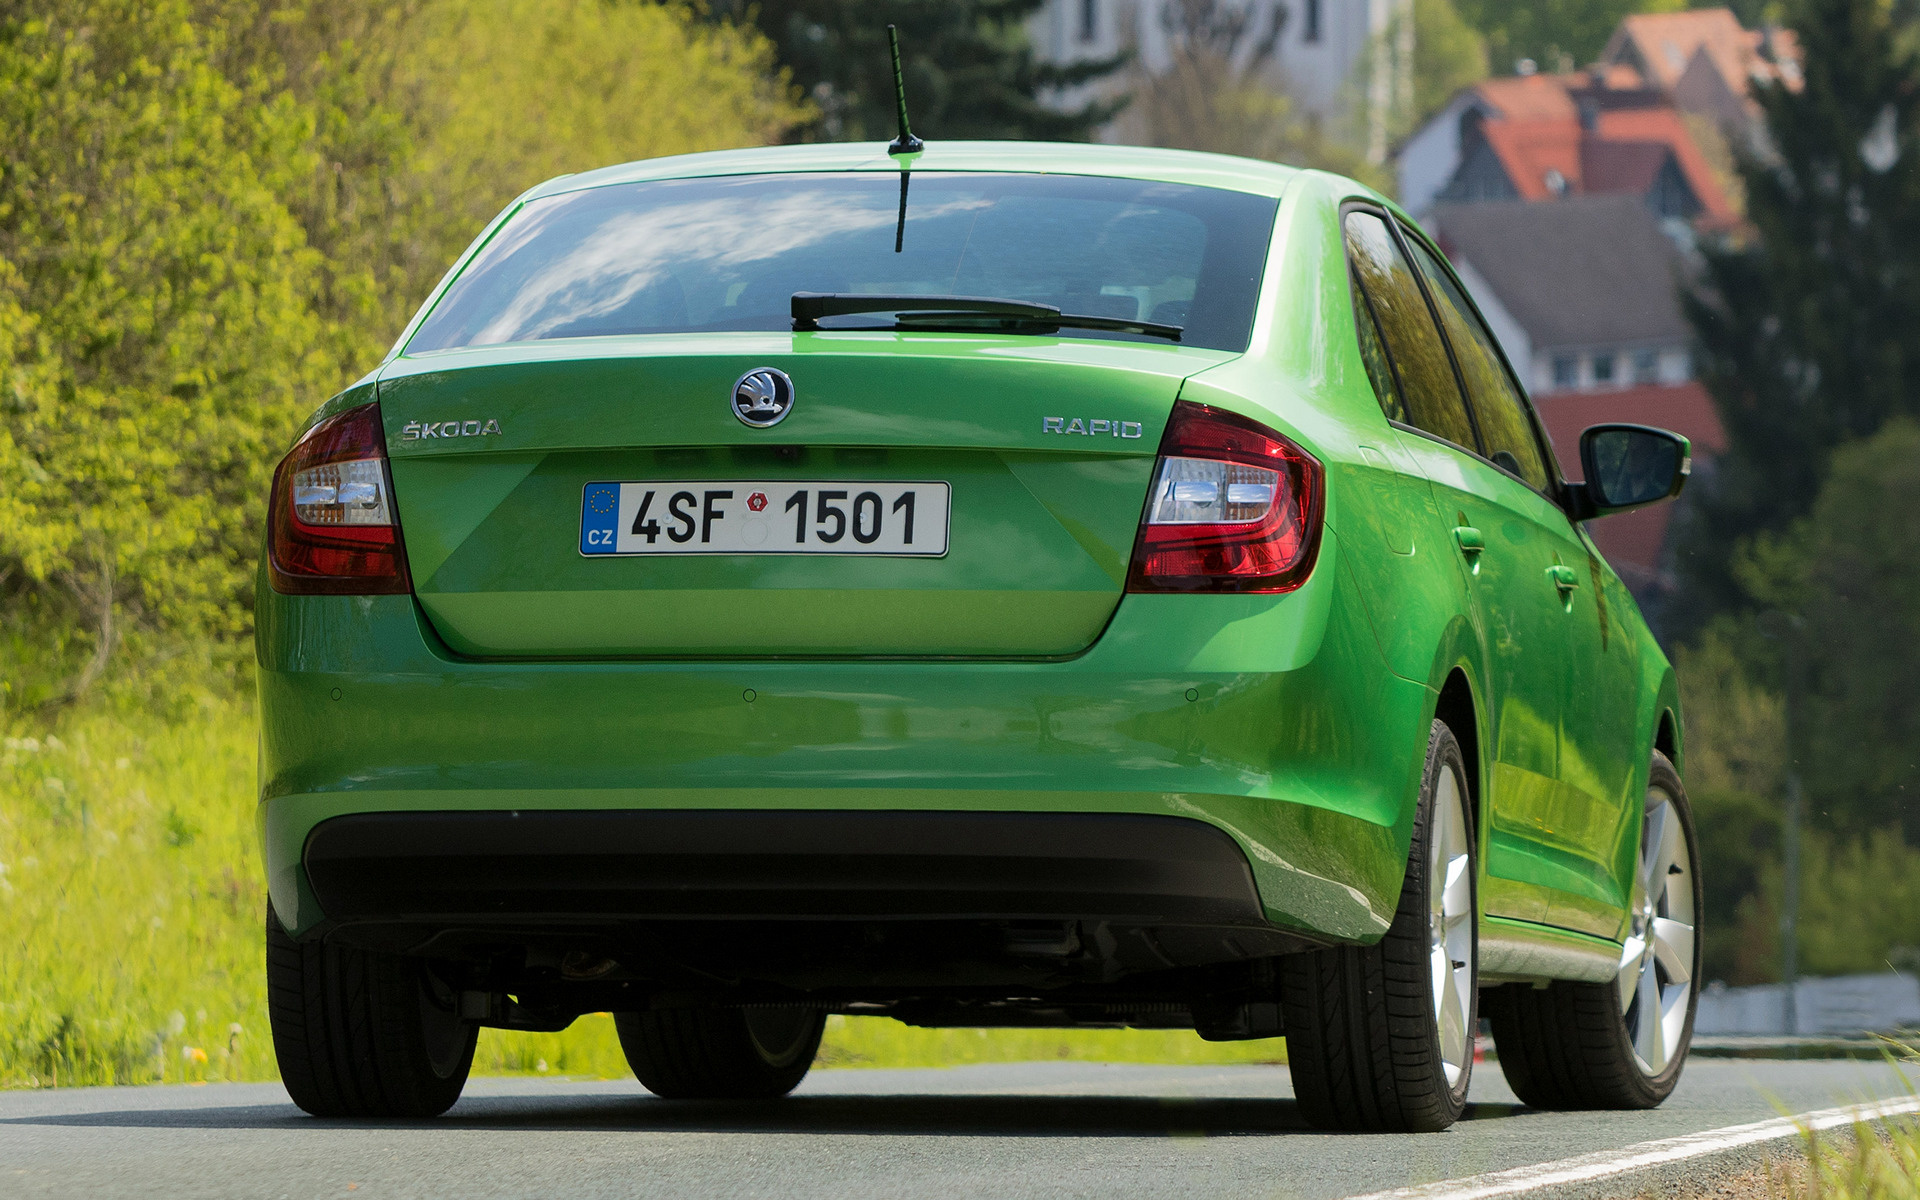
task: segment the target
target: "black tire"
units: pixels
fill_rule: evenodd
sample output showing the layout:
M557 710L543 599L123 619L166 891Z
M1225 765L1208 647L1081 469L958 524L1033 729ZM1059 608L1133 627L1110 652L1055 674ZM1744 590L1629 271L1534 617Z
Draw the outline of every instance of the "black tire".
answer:
M1554 1110L1632 1110L1656 1107L1672 1092L1684 1067L1690 1045L1698 994L1700 942L1697 919L1702 910L1698 847L1690 807L1678 774L1665 756L1655 752L1649 776L1649 795L1663 791L1679 824L1688 857L1693 922L1692 955L1682 1030L1661 1069L1651 1071L1637 1053L1628 1024L1636 1015L1622 1010L1620 984L1558 981L1543 989L1521 984L1489 990L1485 1003L1503 1072L1516 1095L1530 1107ZM1637 886L1636 900L1645 892Z
M769 1099L783 1096L796 1087L809 1071L824 1031L825 1014L808 1008L687 1008L615 1013L616 1028L625 1055L638 1080L652 1093L667 1099Z
M1439 1131L1453 1124L1463 1111L1471 1075L1477 972L1477 895L1469 881L1465 941L1466 996L1450 1017L1465 1024L1448 1034L1459 1062L1449 1064L1442 1050L1442 1026L1431 968L1430 852L1436 800L1445 772L1452 772L1452 794L1459 795L1458 818L1465 822L1466 880L1475 879L1470 792L1460 746L1445 724L1436 720L1431 726L1408 867L1396 915L1386 935L1373 946L1332 948L1282 959L1280 980L1284 1027L1294 1090L1301 1111L1315 1127L1356 1131ZM1452 974L1447 984L1457 988L1459 975Z
M269 1018L282 1081L295 1104L315 1117L424 1118L442 1114L458 1100L469 1073L477 1039L477 1027L458 1019L453 992L431 976L423 960L357 949L294 942L269 906L266 918L266 964Z

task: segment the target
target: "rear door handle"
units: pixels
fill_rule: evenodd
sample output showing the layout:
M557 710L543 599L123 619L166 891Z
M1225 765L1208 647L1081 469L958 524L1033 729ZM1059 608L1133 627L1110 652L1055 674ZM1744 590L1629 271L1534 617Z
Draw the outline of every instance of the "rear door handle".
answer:
M1471 526L1461 525L1453 528L1453 535L1462 553L1470 558L1481 554L1485 549L1484 537L1479 529Z
M1554 585L1559 591L1563 597L1579 587L1579 580L1576 571L1571 567L1563 565L1554 565L1548 569L1547 574Z

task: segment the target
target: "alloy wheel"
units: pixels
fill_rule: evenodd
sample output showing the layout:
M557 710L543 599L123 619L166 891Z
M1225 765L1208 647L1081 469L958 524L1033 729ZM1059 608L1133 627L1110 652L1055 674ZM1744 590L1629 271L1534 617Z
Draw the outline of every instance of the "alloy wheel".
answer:
M1638 1066L1649 1076L1658 1076L1668 1068L1685 1030L1692 992L1697 916L1694 910L1693 866L1686 836L1671 797L1658 787L1648 790L1634 887L1632 923L1623 950L1617 985L1621 1011Z
M1443 1065L1448 1087L1456 1087L1470 1066L1474 1031L1468 1027L1468 1014L1472 1009L1474 934L1473 887L1470 836L1464 805L1464 790L1457 772L1449 766L1441 770L1434 791L1428 851L1429 929L1431 986Z

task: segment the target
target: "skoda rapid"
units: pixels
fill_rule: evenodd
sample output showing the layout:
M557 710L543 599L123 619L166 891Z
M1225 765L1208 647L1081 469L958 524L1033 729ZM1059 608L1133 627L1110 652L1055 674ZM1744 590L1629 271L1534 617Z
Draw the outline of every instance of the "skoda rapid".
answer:
M1690 469L1683 438L1635 425L1587 430L1569 483L1501 349L1434 243L1386 199L1345 178L1215 155L1095 146L948 143L896 155L877 145L808 145L662 159L556 179L515 200L455 265L378 369L321 406L276 473L257 609L267 966L274 1044L292 1098L316 1115L421 1117L447 1109L463 1089L479 1027L558 1031L583 1013L610 1012L639 1081L661 1096L751 1100L785 1094L806 1074L830 1013L888 1017L914 1025L1186 1028L1209 1040L1283 1036L1302 1113L1332 1129L1440 1130L1461 1114L1484 1017L1514 1091L1536 1107L1650 1107L1673 1089L1692 1033L1700 903L1673 671L1582 522L1676 494Z

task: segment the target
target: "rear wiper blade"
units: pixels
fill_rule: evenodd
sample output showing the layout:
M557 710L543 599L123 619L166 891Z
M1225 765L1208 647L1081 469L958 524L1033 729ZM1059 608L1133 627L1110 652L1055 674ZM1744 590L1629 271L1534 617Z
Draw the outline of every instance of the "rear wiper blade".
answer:
M878 313L896 313L896 324L919 326L976 326L982 322L999 324L1010 331L1039 328L1051 330L1067 327L1134 333L1180 341L1184 326L1103 316L1066 314L1055 306L1006 298L932 295L889 295L795 292L790 300L794 330L818 330L821 317Z

